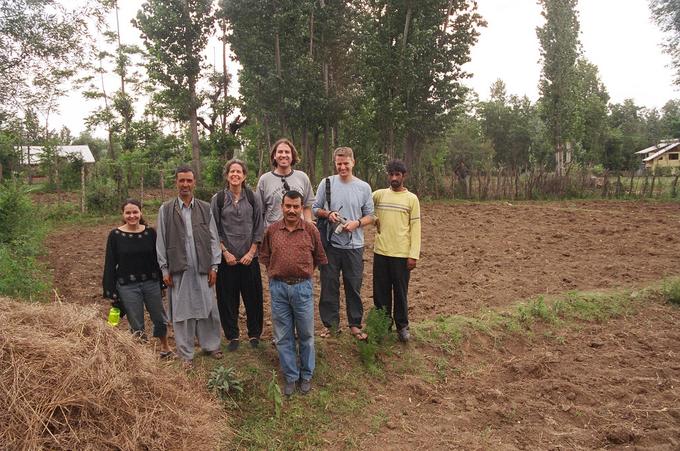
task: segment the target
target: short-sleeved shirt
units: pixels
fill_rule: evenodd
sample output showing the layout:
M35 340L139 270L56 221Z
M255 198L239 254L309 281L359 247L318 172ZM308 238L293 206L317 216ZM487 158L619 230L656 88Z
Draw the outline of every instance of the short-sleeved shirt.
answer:
M290 231L286 228L285 220L278 221L270 226L265 233L262 245L260 249L260 260L267 268L268 276L275 279L298 278L308 279L313 276L314 267L328 263L327 258L317 228L312 224L300 218L294 230Z
M264 219L264 227L265 229L275 222L280 221L283 217L281 206L283 195L286 191L284 183L292 190L298 191L303 197L303 207L307 207L311 208L314 201L314 195L309 177L303 172L298 170L293 170L288 176L280 176L271 171L264 174L259 179L256 190L256 194L260 196L262 204Z
M331 207L326 206L326 184L324 178L319 185L315 201L312 208L314 215L321 208L326 210L335 211L341 216L351 221L358 220L365 216L372 216L374 212L374 206L371 188L367 183L354 176L350 181L343 182L338 175L330 176L331 192ZM364 247L364 229L360 227L351 232L345 231L339 234L331 234L330 241L333 247L344 249L359 249Z

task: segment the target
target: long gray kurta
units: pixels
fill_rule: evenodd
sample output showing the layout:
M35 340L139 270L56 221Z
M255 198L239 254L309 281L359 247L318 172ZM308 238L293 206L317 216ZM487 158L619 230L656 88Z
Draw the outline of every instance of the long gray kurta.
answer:
M214 287L209 287L206 274L200 275L197 268L197 256L193 234L191 215L191 210L194 200L187 208L180 199L180 210L185 226L186 237L185 244L188 268L183 274L173 274L173 286L170 290L171 314L173 323L191 319L207 319L211 311L216 304L214 291ZM165 236L165 220L163 210L161 207L158 217L157 251L159 264L165 277L168 269ZM217 227L211 215L210 222L212 266L220 265L221 257Z
M201 346L205 351L214 351L220 349L221 337L221 329L215 295L214 288L209 286L207 274L199 274L197 264L198 260L194 240L191 216L194 200L186 208L180 198L179 203L186 234L185 246L188 266L187 270L180 274L173 274L173 286L169 290L170 317L173 323L177 351L180 357L186 360L191 360L193 356L194 338L197 335ZM168 275L168 267L165 237L165 220L162 206L158 218L158 226L157 249L158 261L164 276ZM221 258L221 254L217 229L214 219L211 214L210 222L211 246L212 266L219 265Z

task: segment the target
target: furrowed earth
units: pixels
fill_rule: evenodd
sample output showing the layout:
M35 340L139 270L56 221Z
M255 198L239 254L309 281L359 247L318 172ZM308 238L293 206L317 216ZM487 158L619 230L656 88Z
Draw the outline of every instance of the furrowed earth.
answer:
M485 333L470 334L454 352L446 352L416 339L383 358L383 375L377 378L365 376L369 394L366 407L323 433L324 448L333 449L356 446L367 449L586 449L598 448L680 449L680 310L657 298L640 303L632 312L601 322L576 322L558 330L542 330L505 336L501 341ZM453 315L473 316L488 309L498 312L509 310L519 302L541 295L556 296L575 291L633 290L678 275L680 204L643 202L568 201L523 203L427 203L422 206L423 240L421 258L410 279L409 310L411 324ZM106 238L113 224L56 229L47 240L47 263L53 274L56 293L63 301L101 305L103 319L108 306L101 297L101 278ZM372 254L373 230L368 227L363 292L365 311L372 307ZM398 369L415 359L432 377ZM265 294L265 339L271 336L267 293ZM333 348L333 338L323 344L326 351Z

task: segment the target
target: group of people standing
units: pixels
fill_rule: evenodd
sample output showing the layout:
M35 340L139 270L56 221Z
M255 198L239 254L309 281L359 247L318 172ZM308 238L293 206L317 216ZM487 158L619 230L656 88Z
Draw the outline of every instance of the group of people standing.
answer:
M325 337L341 331L339 320L341 274L345 291L347 319L350 333L360 341L368 337L362 329L363 305L360 295L363 277L364 228L372 223L376 225L373 272L373 294L375 307L384 309L394 320L399 341L409 341L407 293L410 271L415 268L420 252L420 209L417 197L405 188L406 167L402 161L392 160L386 166L390 187L372 192L369 185L353 175L354 157L351 147L338 147L332 156L338 174L322 179L315 198L308 175L294 168L299 158L293 143L281 138L272 146L270 155L273 170L262 175L254 191L246 186L247 164L234 158L224 166L225 188L214 195L210 204L194 197L196 182L193 170L185 165L174 171L178 196L164 203L159 209L156 232L145 224L138 201L130 199L122 206L124 224L111 231L108 237L103 281L104 297L118 305L127 315L131 331L144 339L144 306L153 322L153 336L159 339L162 358L172 357L167 338L168 315L173 327L177 354L186 368L192 368L196 338L204 353L222 359L221 332L226 337L228 351L236 351L240 343L238 320L241 297L245 306L248 339L251 347L258 347L263 329L263 291L260 264L265 266L268 275L273 333L285 384L282 392L289 397L298 388L304 394L310 391L315 366L313 277L314 269L320 267L321 291L318 310L324 327L318 336ZM313 217L328 222L322 237L312 221ZM169 313L163 307L160 289L167 286Z

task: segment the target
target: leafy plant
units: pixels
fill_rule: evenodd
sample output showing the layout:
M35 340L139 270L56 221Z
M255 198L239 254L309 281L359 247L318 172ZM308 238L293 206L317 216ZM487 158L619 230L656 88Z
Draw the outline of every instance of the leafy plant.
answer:
M107 213L118 212L122 200L120 196L117 192L117 188L115 182L110 179L99 178L94 180L87 186L86 199L87 210L102 213Z
M208 389L214 392L223 400L231 399L233 395L237 396L243 392L243 385L236 372L235 368L231 367L226 368L220 365L211 371L208 381Z
M271 400L273 405L276 419L280 417L283 402L283 398L281 390L279 385L277 381L277 377L276 370L273 369L271 370L272 376L269 383L267 389L267 397Z
M30 200L28 196L28 188L22 185L14 183L0 184L0 294L30 300L42 299L47 292L48 286L46 272L36 258L43 249L43 240L46 229L45 223L41 219L40 213Z
M387 315L384 309L373 308L369 312L366 319L366 323L365 332L369 335L366 340L358 342L359 351L361 360L368 369L373 372L377 371L376 356L379 350L380 344L382 344L389 333L389 329L392 322L391 318Z

